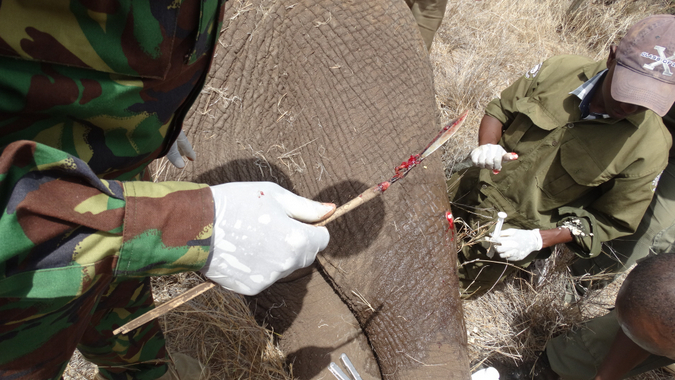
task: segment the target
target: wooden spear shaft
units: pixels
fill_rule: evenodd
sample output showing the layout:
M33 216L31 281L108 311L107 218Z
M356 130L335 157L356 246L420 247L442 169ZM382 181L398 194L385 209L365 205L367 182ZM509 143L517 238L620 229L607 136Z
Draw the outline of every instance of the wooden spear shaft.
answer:
M465 111L459 117L443 128L440 132L422 152L416 156L411 156L410 160L397 168L396 175L388 181L382 182L366 190L351 200L336 209L330 216L323 220L314 224L316 226L324 226L334 220L364 204L382 194L390 185L404 177L409 171L420 163L425 158L445 143L458 129L464 121L469 111ZM113 331L113 334L127 333L132 330L172 310L216 286L218 284L208 281L196 286L173 299L140 316L117 329Z

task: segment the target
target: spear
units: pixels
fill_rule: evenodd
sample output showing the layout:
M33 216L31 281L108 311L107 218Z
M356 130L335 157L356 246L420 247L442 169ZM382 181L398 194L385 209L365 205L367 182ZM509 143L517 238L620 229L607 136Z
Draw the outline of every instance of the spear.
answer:
M316 226L324 226L332 221L384 193L391 185L405 177L411 170L417 166L427 157L439 148L452 137L463 123L468 114L468 109L443 128L437 135L419 154L413 155L406 161L402 162L399 166L395 168L395 174L387 181L381 182L363 192L356 197L339 207L327 218L314 224ZM209 281L196 286L173 299L165 303L146 313L113 331L113 334L126 333L170 311L201 294L216 286L216 284Z
M415 155L411 155L409 159L394 169L396 174L387 181L382 182L366 190L351 200L339 207L327 218L315 224L317 226L323 226L380 195L389 188L392 184L405 177L412 169L420 164L423 160L440 147L452 137L463 123L468 113L467 109L457 118L444 127L430 143L424 148L420 154Z

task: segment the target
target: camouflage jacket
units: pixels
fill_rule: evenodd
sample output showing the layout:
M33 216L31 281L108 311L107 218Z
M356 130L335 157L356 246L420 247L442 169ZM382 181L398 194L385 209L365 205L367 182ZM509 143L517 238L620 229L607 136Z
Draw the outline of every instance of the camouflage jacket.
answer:
M166 152L177 135L186 113L201 89L207 74L218 30L222 5L219 0L122 0L102 2L38 0L34 1L4 0L0 3L0 206L0 298L49 298L77 296L85 290L90 279L102 272L119 276L138 277L201 269L208 257L214 212L211 193L207 186L191 183L157 183L136 181L143 176L148 163Z

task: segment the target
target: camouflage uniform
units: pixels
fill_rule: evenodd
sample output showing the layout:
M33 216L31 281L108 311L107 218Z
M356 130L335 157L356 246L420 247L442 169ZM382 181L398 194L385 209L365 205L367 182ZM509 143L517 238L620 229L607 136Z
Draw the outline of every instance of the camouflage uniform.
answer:
M0 377L52 379L60 377L77 344L86 357L101 367L101 374L109 378L155 379L166 372L164 340L158 323L150 323L122 336L113 336L111 331L153 307L148 277L202 269L208 256L214 215L212 195L207 186L190 183L160 183L142 182L147 164L166 152L179 132L185 115L204 84L218 30L222 4L219 0L149 1L120 0L107 2L38 0L34 1L2 0L0 8L0 217Z

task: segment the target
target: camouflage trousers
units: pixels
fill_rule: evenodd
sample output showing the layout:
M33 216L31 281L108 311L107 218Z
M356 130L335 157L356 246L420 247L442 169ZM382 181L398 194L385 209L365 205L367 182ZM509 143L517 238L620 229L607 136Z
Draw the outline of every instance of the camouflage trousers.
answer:
M150 278L117 280L108 274L94 277L80 296L70 298L40 299L0 298L0 378L25 379L60 379L76 347L90 361L98 365L100 375L111 380L134 379L144 380L155 379L163 375L168 369L164 337L158 322L154 321L125 334L113 335L112 331L154 307L150 282Z

